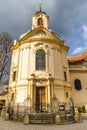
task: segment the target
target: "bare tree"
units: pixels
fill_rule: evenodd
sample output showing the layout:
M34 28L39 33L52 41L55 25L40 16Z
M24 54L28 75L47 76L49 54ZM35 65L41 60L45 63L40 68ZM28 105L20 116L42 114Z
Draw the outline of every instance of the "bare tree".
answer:
M1 34L0 35L0 90L3 91L4 86L8 84L9 75L10 65L11 57L11 53L10 48L13 42L9 34L5 32Z

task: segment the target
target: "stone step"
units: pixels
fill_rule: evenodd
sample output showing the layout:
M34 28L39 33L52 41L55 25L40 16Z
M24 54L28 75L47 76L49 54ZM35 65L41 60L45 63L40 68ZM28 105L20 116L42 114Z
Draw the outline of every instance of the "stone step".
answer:
M61 122L62 125L71 124L76 122L74 121L64 121L66 122Z
M30 115L30 123L35 124L42 124L40 123L45 124L50 124L54 123L54 115L49 113L34 113Z
M52 124L55 123L51 120L30 120L30 123L33 124Z
M56 115L55 114L49 113L33 113L29 115L29 119L31 124L53 124L54 123L55 125L56 121L55 123ZM61 121L61 124L69 124L74 122L72 118L68 116L66 117L65 115L61 115L61 119L60 117Z
M33 124L54 124L56 122L53 120L30 120L30 123ZM74 120L70 121L64 120L66 121L63 121L60 123L64 125L65 124L71 124L76 122Z

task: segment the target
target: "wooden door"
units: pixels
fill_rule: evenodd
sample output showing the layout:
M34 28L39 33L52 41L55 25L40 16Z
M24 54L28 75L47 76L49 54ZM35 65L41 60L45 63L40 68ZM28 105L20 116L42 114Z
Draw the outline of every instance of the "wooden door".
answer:
M46 104L46 95L45 90L46 92L45 87L36 87L36 111L40 112L38 111L43 112L44 111Z

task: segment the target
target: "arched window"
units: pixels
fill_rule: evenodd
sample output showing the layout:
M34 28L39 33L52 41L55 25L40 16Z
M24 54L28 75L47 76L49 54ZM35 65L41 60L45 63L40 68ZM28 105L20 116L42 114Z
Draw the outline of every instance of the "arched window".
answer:
M38 26L43 26L43 20L44 19L40 18L38 20Z
M82 89L81 82L79 79L75 79L74 83L75 85L75 89L77 90L81 90Z
M45 52L42 50L38 50L36 53L36 70L45 70L46 68L46 66L45 63L46 65L45 60Z

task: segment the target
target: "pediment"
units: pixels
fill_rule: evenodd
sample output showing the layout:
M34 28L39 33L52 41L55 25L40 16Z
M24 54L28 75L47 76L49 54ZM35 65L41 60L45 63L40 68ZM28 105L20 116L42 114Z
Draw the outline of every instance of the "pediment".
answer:
M32 30L24 35L23 36L19 41L22 42L27 41L33 39L41 38L48 39L53 39L58 41L59 40L60 42L60 37L51 31L45 28L41 27L37 28L33 30Z
M41 29L40 29L36 31L36 35L40 35L39 34L47 36L46 35L46 31L45 31Z

